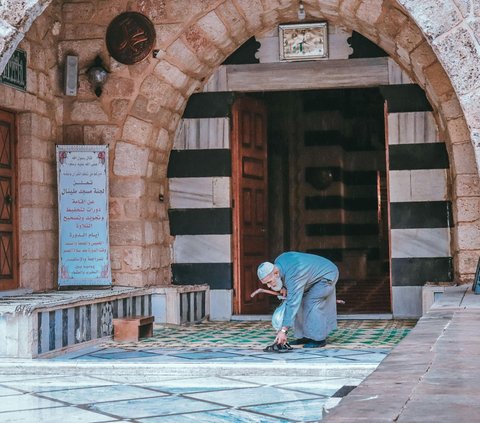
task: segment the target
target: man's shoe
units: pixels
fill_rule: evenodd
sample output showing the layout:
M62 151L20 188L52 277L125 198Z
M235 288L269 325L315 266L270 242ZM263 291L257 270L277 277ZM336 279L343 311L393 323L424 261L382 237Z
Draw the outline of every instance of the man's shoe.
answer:
M300 338L295 340L290 343L292 345L302 345L307 343L314 342L316 342L309 338Z
M322 340L318 341L310 340L312 341L307 343L302 347L305 348L320 348L325 346L326 344L326 340Z

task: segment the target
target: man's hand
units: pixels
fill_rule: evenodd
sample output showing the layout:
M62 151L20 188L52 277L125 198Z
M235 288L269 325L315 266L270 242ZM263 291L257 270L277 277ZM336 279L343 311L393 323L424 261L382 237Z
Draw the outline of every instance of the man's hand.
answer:
M277 335L275 339L275 343L282 345L284 345L287 341L287 334L281 330L277 332Z
M287 295L287 289L284 287L282 287L279 292L281 296L286 297Z

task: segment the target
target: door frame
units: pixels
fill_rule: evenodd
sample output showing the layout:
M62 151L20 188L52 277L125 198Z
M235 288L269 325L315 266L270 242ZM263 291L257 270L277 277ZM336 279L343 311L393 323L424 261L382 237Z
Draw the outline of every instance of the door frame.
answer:
M18 120L16 114L12 111L4 108L0 108L0 119L5 115L10 115L12 122L13 139L12 146L12 172L13 188L12 192L14 200L13 205L14 205L12 213L12 224L13 230L12 239L13 245L12 249L13 259L12 267L13 279L5 286L0 285L0 294L5 291L12 290L19 288L19 238L18 215L18 195L19 191L18 186L18 160L17 156L18 136Z

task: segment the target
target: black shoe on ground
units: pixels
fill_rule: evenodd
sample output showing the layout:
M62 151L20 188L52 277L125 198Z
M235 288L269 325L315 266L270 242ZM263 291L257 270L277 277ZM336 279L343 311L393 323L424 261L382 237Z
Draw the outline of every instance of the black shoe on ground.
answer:
M297 339L293 340L295 341L290 342L291 345L302 345L307 343L314 342L316 342L309 338L301 338Z
M311 340L311 341L307 343L302 347L305 348L320 348L325 346L326 344L326 340L322 340L318 341Z

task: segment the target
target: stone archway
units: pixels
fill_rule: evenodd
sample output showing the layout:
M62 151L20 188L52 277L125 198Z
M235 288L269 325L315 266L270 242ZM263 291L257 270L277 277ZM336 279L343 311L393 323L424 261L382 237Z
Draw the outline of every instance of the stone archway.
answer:
M81 66L85 67L99 51L106 55L102 34L113 16L123 10L137 10L149 16L155 23L159 36L157 57L129 68L113 63L114 72L100 101L88 94L86 78L80 77L80 91L84 93L75 100L65 100L65 132L81 127L86 141L85 128L102 138L105 130L114 136L112 176L112 257L120 263L115 275L119 284L142 286L161 283L167 276L169 249L167 204L158 201L164 194L167 163L174 132L189 96L200 89L207 78L225 58L251 36L272 29L279 23L296 21L298 2L291 0L210 0L199 3L183 0L173 2L148 0L135 4L122 0L117 0L106 6L101 2L63 4L62 24L77 28L86 24L94 25L96 34L82 34L82 39L76 39L74 31L64 38L59 50L59 58L70 48L82 50ZM307 19L324 19L359 32L383 48L426 92L435 110L439 125L448 141L455 201L463 204L457 208L454 246L459 279L467 279L474 271L474 258L480 250L478 216L463 212L478 202L478 191L469 187L473 183L478 185L478 170L472 158L475 152L478 166L480 159L480 123L479 119L480 77L475 73L480 61L480 49L478 35L480 8L474 1L437 0L306 0ZM24 2L11 0L0 13L3 35L0 53L2 67L35 18L49 5L51 1L36 1L27 8Z

